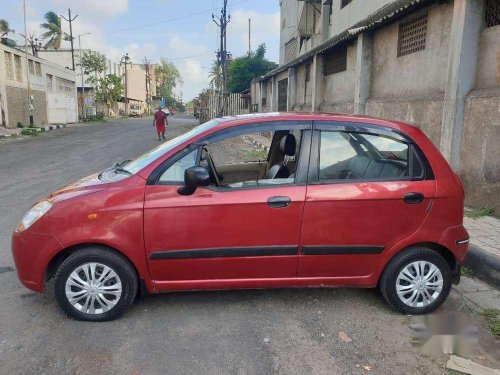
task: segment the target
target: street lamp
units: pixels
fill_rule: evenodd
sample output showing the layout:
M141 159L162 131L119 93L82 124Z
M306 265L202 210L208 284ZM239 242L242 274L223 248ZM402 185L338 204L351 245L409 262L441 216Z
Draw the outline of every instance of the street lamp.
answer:
M123 63L125 66L125 115L128 115L128 92L127 73L127 64L130 63L130 58L127 52L122 58L120 61L120 65Z
M85 94L84 77L83 73L82 60L81 37L92 33L88 32L83 34L78 35L79 45L79 60L81 76L82 88L82 109L84 118L86 119L86 115Z

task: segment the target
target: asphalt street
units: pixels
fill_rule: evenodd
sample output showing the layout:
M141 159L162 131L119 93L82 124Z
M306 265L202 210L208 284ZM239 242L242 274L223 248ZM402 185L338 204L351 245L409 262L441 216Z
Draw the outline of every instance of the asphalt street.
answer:
M56 304L50 282L44 295L33 293L22 286L17 278L10 252L10 235L25 211L36 201L52 191L72 181L103 169L114 162L135 157L158 144L151 118L113 120L89 125L80 125L30 138L5 140L0 142L0 374L311 374L446 374L445 363L449 356L441 354L424 354L412 345L413 332L410 326L418 318L400 315L390 310L377 290L337 289L293 289L171 293L152 296L135 303L125 316L116 321L104 323L79 322L66 317ZM498 368L500 355L498 343L484 327L482 318L472 315L454 291L439 312L445 314L461 310L478 329L478 342L467 356L472 359L482 358L483 364ZM196 125L192 117L176 116L170 119L168 138L181 134ZM339 338L340 331L346 333L352 341Z

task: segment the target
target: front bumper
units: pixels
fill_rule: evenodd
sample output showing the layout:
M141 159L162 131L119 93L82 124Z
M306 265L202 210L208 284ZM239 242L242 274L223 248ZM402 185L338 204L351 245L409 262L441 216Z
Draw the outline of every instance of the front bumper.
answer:
M31 233L29 229L22 232L14 232L12 236L12 252L18 277L22 284L29 289L41 293L44 289L44 282L45 272L50 261L63 247L53 235Z

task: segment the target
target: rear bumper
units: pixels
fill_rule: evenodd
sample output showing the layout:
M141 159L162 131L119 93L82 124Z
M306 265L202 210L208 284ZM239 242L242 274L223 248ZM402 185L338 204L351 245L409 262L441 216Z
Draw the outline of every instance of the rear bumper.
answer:
M27 288L40 293L44 290L44 284L45 271L48 264L54 255L62 249L62 246L54 236L43 234L30 233L29 230L22 232L14 232L12 239L12 252L19 280Z

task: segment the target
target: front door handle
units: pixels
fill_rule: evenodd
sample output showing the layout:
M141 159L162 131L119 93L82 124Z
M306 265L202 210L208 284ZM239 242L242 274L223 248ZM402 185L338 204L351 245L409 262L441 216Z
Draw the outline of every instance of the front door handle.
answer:
M282 196L276 196L268 198L267 202L269 207L274 208L282 208L287 207L289 206L291 202L291 198L290 197Z
M424 199L424 195L422 193L416 192L412 192L404 195L403 200L405 203L410 204L417 204L421 203Z

